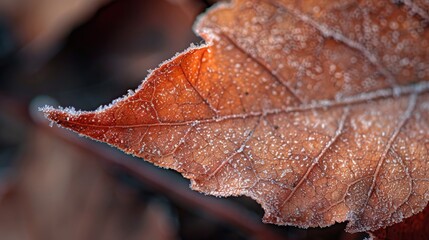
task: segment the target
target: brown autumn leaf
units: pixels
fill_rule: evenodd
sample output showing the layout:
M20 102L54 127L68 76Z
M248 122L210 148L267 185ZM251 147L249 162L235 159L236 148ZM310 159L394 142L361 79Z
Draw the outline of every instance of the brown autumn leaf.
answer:
M93 112L86 112L47 107L43 109L48 118L62 126L94 139L105 142L160 166L175 169L191 180L193 189L209 194L220 196L246 195L258 201L265 210L264 222L305 227L328 226L337 222L349 221L347 230L351 232L375 230L381 227L391 225L423 210L429 199L429 80L429 35L426 10L409 1L395 4L390 1L263 1L237 0L230 4L221 4L200 18L195 30L210 44L192 48L168 61L151 73L138 89L127 96Z

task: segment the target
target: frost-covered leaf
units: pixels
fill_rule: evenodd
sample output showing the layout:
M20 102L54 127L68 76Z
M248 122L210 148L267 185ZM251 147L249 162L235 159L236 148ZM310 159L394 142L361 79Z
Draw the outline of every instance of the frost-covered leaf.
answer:
M47 117L60 125L97 140L103 141L160 166L175 169L191 180L193 189L218 196L247 195L258 201L265 210L264 222L304 227L325 226L349 220L347 230L351 232L373 230L390 225L423 210L429 199L429 38L427 10L409 1L394 3L390 1L237 1L229 5L219 5L201 18L195 29L210 44L192 48L163 64L149 75L136 92L115 101L111 105L92 112L75 112L68 109L43 108Z

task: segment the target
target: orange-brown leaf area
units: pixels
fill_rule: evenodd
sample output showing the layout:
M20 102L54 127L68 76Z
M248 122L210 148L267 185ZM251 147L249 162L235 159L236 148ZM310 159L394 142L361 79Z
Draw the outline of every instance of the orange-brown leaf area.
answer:
M375 230L398 222L423 210L429 201L429 53L428 6L419 2L406 1L395 3L388 1L263 1L237 0L230 4L220 4L200 18L194 29L209 43L203 46L194 47L168 61L151 73L137 90L105 107L92 112L47 108L43 109L48 118L62 126L94 139L105 142L160 166L175 169L191 180L193 189L218 196L246 195L256 200L265 210L264 222L305 227L328 226L338 222L348 221L347 230L351 232Z

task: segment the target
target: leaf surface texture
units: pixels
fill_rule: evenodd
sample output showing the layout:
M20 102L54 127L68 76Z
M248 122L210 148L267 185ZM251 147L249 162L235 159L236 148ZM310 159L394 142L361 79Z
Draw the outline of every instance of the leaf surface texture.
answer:
M44 108L47 117L62 126L94 139L105 142L160 166L175 169L191 180L193 189L209 194L220 196L246 195L258 201L265 210L264 222L305 227L328 226L338 222L349 221L347 230L352 232L373 230L391 225L424 209L429 199L429 39L427 5L407 1L395 4L390 1L267 1L237 0L230 4L220 4L200 18L195 29L209 44L190 49L168 61L152 72L137 90L105 107L93 112L73 111L66 109Z

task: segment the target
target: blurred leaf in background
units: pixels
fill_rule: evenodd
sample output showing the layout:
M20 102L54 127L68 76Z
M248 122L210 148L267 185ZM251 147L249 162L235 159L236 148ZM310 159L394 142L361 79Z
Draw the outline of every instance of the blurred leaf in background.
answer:
M12 26L12 34L16 36L17 44L20 48L20 53L32 58L36 56L42 57L48 53L60 43L63 39L72 29L72 28L88 19L100 6L108 2L110 0L40 0L36 1L32 0L4 0L0 2L0 13L4 19Z
M16 179L13 183L13 187L6 192L0 202L0 234L2 239L131 239L177 239L177 225L175 220L169 212L169 206L165 203L156 199L146 198L141 198L137 189L118 183L113 176L102 169L93 157L71 146L40 130L34 129L20 158Z

